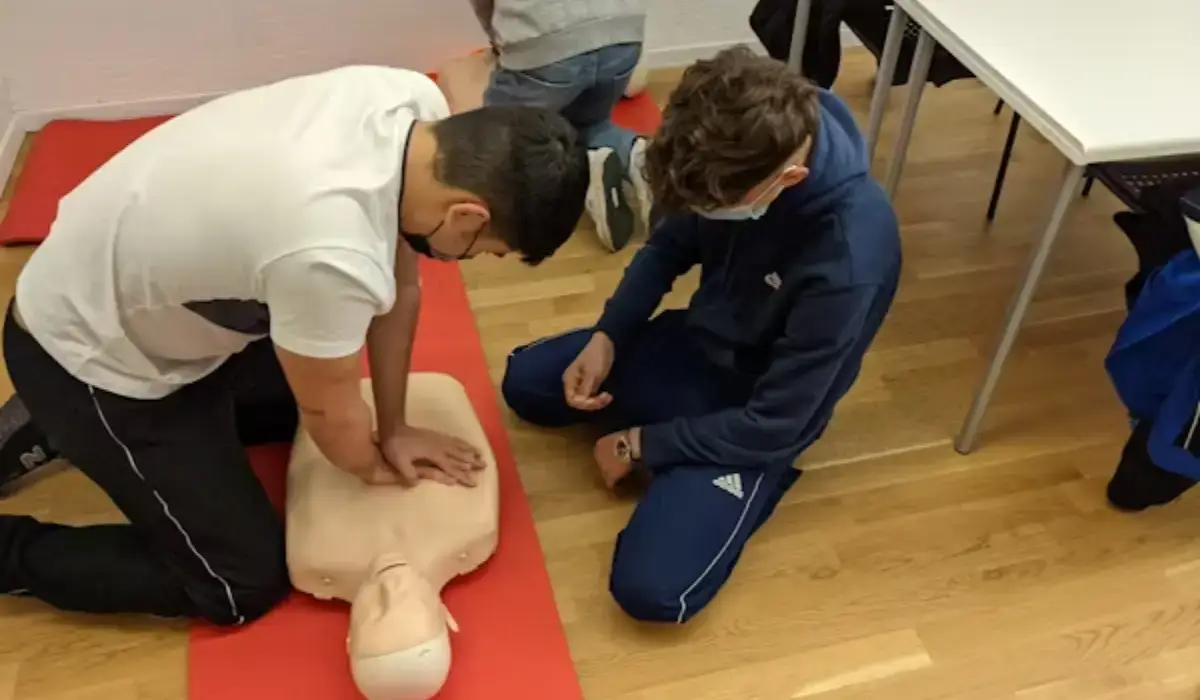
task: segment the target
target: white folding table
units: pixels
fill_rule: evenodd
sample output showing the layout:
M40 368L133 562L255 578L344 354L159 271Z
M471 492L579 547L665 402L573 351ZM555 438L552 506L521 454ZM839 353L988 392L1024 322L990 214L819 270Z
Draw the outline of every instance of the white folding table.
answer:
M869 153L874 154L906 24L910 17L921 29L909 75L907 101L883 185L891 197L898 185L935 46L941 44L1067 158L1047 224L1033 248L1024 279L1011 301L1005 324L955 444L960 453L972 450L989 403L1053 245L1088 164L1161 158L1200 152L1200 0L895 0L872 101L867 131Z

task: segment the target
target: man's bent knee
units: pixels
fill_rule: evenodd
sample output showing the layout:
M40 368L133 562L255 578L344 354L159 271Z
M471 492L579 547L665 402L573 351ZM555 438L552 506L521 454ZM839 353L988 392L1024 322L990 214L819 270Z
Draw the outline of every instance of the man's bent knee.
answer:
M274 586L260 588L244 593L239 600L240 612L243 618L243 625L253 622L264 616L284 601L290 592L291 588L290 582L285 578L282 582L277 582Z
M653 575L645 572L632 572L614 567L610 580L610 594L621 609L633 619L644 622L657 622L681 624L689 620L712 599L698 597L691 591L672 586L670 582L654 579Z
M518 417L527 422L545 427L560 427L562 406L555 404L565 404L564 398L548 395L547 389L538 382L538 377L530 375L533 369L525 367L518 356L514 356L510 361L501 384L501 392L506 404Z
M576 417L573 410L566 404L562 378L565 366L546 362L546 357L540 353L527 349L514 352L509 358L505 374L501 383L501 392L508 407L524 421L544 427L563 427L576 421Z
M234 582L222 579L217 587L210 587L196 601L200 617L218 626L237 626L251 623L263 617L285 600L291 591L291 584L285 566L275 571L261 573L255 581Z

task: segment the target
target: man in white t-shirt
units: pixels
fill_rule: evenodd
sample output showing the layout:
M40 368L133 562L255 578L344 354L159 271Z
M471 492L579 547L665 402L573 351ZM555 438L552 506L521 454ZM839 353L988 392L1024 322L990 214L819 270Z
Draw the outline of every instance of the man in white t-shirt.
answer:
M0 593L29 594L63 609L207 618L217 624L241 624L265 614L288 590L282 525L248 464L243 446L292 440L299 418L332 463L372 484L410 484L423 477L471 486L480 456L465 443L405 424L405 390L420 292L416 255L450 259L515 252L532 265L549 256L569 237L583 209L589 177L586 148L572 127L559 115L533 107L494 107L451 116L443 95L427 76L401 69L357 66L287 80L225 96L171 120L134 142L63 199L50 234L21 273L4 328L4 355L18 398L45 439L43 455L61 454L102 487L127 516L130 524L69 527L11 515L0 516ZM363 348L368 350L379 412L378 433L358 389Z

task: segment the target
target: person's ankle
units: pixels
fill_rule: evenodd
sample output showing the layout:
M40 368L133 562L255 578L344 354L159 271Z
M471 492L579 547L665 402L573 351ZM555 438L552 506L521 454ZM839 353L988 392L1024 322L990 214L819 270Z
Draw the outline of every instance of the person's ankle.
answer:
M28 476L43 469L58 457L58 451L52 446L48 437L32 421L18 398L14 396L0 411L2 415L0 435L0 497L11 491Z

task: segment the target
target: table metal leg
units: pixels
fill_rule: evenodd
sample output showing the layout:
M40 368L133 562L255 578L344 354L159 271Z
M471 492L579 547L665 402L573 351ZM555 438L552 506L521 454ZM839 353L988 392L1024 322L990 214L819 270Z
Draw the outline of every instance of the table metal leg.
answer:
M956 450L963 454L969 453L973 448L985 414L1005 363L1013 345L1050 253L1065 218L1079 190L1085 168L1068 162L1064 172L1061 186L1045 229L1033 249L1023 282L1011 302L1004 328L992 355L988 368L955 443Z
M998 205L998 201L1002 191L1020 123L1020 115L1015 113L1013 115L995 180L991 197L986 214L986 218L989 223L994 220Z
M889 198L893 198L905 163L907 150L914 126L922 93L926 83L936 43L932 36L922 28L915 50L909 74L907 99L900 129L898 133L884 183L884 188Z
M794 23L788 61L788 66L798 73L802 74L802 60L807 34L807 30L811 8L811 0L796 0L796 17Z
M875 78L875 83L871 102L867 134L868 156L869 162L873 162L883 119L886 110L900 51L902 47L908 16L898 5L894 5L889 23L884 46Z

